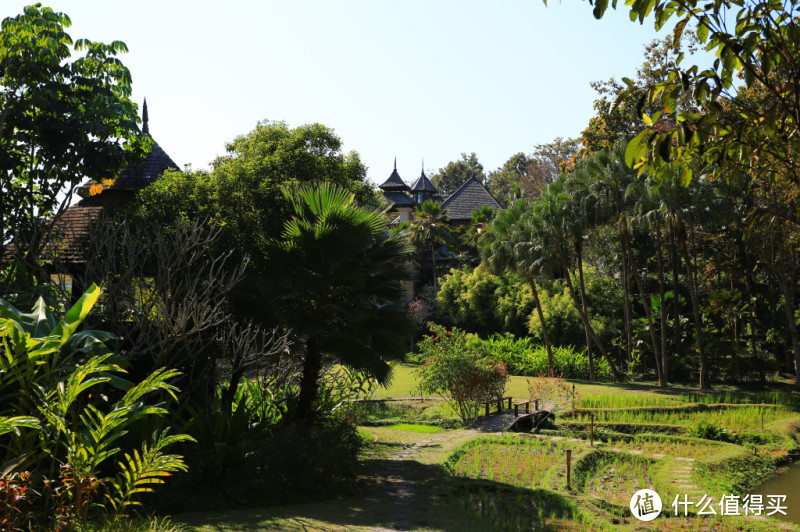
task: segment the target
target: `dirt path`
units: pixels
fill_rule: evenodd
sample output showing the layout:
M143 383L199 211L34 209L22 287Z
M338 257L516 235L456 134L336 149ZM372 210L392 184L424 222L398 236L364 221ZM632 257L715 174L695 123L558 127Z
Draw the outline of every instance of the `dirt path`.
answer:
M403 446L400 450L381 462L376 471L377 479L375 497L381 509L379 519L388 525L369 529L375 532L437 528L434 522L438 516L431 514L437 510L437 499L447 495L439 492L434 484L441 483L442 477L435 463L428 455L452 449L461 441L480 435L476 430L460 430L440 434L422 435L422 440Z

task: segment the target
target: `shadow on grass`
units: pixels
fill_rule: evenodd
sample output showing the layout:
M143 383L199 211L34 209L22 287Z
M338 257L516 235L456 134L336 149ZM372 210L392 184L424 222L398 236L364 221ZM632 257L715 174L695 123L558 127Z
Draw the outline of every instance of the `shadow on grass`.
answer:
M552 522L564 523L571 520L580 512L567 498L544 490L527 490L492 481L449 476L441 465L426 465L411 459L401 460L376 459L366 461L371 475L359 480L359 495L317 502L269 507L269 501L264 501L264 509L252 508L223 511L186 513L173 516L174 520L203 531L308 530L363 530L378 529L405 530L428 529L463 531L483 531L515 529L551 529Z

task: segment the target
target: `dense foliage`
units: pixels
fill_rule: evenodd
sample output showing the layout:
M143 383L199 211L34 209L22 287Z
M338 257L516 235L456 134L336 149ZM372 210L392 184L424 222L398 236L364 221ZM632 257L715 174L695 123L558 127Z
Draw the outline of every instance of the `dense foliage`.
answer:
M56 216L64 211L81 180L88 178L113 180L121 168L148 149L149 139L138 132L136 105L130 101L132 75L116 56L127 51L125 44L117 40L109 44L82 39L74 41L66 31L71 24L69 16L38 4L26 6L22 14L4 19L0 33L0 200L0 255L13 254L15 261L11 266L0 271L0 288L19 292L32 291L30 285L42 276L39 263L47 232L51 230Z
M486 340L473 339L474 342L482 342L488 351L504 362L511 374L534 377L546 375L548 371L547 351L544 345L529 338L517 338L510 334L494 334ZM585 350L581 351L576 349L569 345L553 347L554 373L563 378L588 380L590 376L588 360ZM609 367L605 361L601 359L595 362L596 379L602 381L611 381L613 377Z
M126 517L139 502L141 495L150 492L172 472L187 470L182 457L164 452L168 446L192 440L188 435L170 435L168 430L157 430L137 437L140 428L157 425L144 423L146 418L161 417L168 413L163 400L175 397L176 388L168 382L177 376L177 371L160 368L138 383L124 379L123 359L108 351L104 342L113 336L100 331L76 331L99 298L100 290L94 285L60 320L39 300L31 313L26 314L0 299L0 452L4 506L0 512L3 529L66 529L83 524L99 511L108 511L114 520Z

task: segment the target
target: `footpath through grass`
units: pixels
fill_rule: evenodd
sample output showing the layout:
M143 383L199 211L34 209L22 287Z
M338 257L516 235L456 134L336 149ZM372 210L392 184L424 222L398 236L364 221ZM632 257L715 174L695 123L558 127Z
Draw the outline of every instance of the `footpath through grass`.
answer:
M651 383L601 384L574 381L577 397L574 410L561 413L554 428L534 433L487 433L460 426L442 399L416 397L413 366L398 366L393 383L359 406L358 417L367 445L363 453L359 496L306 504L237 511L175 516L195 530L696 530L700 531L800 529L791 524L758 517L721 515L720 498L725 495L747 496L760 482L788 462L788 451L798 448L799 412L797 394L779 388L759 389L718 386L713 393L700 394L691 386L672 386L663 390ZM634 519L628 506L632 494L643 487L653 489L662 496L662 515L650 523ZM676 517L671 504L677 495L698 503L704 495L712 499L716 515L698 516L699 505ZM506 395L528 399L527 378L512 376ZM567 488L566 451L570 451L570 484ZM593 421L595 446L588 443Z

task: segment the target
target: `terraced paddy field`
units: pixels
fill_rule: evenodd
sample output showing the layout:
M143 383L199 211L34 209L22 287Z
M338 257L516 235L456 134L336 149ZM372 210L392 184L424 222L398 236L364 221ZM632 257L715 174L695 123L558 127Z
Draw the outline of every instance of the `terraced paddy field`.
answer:
M383 389L381 396L361 404L357 417L365 441L362 495L320 503L266 508L259 513L175 516L197 530L644 530L721 531L800 530L798 524L777 519L782 513L751 515L739 504L739 515L723 515L722 496L743 498L757 492L760 483L791 463L793 452L800 448L800 396L785 389L740 389L733 386L718 386L714 393L702 394L688 386L676 386L663 390L651 384L607 385L575 381L576 403L559 412L554 426L529 433L489 432L460 424L442 400L414 395L413 367L403 366L395 377L396 388ZM644 488L653 489L662 499L662 510L657 518L648 522L636 520L629 507L633 493ZM525 378L513 377L506 394L527 400ZM800 490L787 494L786 506L800 507ZM703 500L715 513L701 516ZM676 510L675 497L692 503Z

